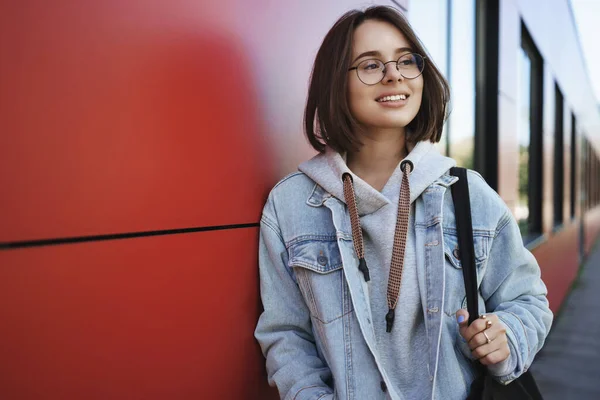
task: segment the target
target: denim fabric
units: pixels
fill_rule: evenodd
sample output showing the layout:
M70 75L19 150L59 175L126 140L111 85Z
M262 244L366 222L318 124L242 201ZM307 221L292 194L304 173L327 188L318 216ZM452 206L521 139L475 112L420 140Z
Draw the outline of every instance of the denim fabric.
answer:
M327 164L328 154L320 154L302 167L306 172L297 172L283 179L270 193L261 218L259 261L262 300L264 308L257 325L255 335L266 358L269 383L277 387L282 399L405 399L395 388L389 375L396 371L385 371L377 346L369 297L369 284L362 278L353 246L349 216L340 191L341 177ZM454 163L435 152L430 144L418 144L427 150L410 177L412 193L414 180L414 222L417 278L425 325L427 349L422 355L426 360L432 386L430 399L465 399L474 376L473 362L468 347L459 334L455 315L457 310L466 307L465 292L459 256L452 198L448 189L457 179L446 172ZM553 319L535 258L523 247L518 225L502 200L476 172L469 171L469 178L476 262L478 273L480 314L494 312L507 327L511 358L493 372L501 373L496 379L507 384L528 369L544 341Z

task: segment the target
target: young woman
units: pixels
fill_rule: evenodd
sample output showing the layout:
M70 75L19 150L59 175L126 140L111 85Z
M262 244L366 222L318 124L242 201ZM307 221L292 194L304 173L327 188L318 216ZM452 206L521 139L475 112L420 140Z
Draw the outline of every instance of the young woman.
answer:
M517 223L500 197L474 171L469 173L475 253L479 284L479 309L486 314L469 326L452 198L448 189L458 180L447 172L456 162L437 153L432 144L440 140L449 96L449 87L404 17L389 7L371 7L363 12L351 11L339 19L328 33L316 57L305 112L305 129L309 141L320 154L299 166L299 171L281 180L271 192L262 215L259 259L263 312L254 333L265 354L270 385L277 386L282 399L465 399L476 375L475 360L479 360L501 383L508 383L528 369L551 327L552 316L536 260L523 246Z

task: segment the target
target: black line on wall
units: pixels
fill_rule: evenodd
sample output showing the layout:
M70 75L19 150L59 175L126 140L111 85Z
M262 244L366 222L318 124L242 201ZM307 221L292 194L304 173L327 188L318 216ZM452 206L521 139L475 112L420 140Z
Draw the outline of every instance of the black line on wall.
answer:
M180 234L225 230L252 228L259 227L260 223L246 223L244 224L223 225L176 229L126 233L73 237L59 238L24 241L8 242L0 243L0 250L7 250L36 247L79 243L126 239L146 237Z

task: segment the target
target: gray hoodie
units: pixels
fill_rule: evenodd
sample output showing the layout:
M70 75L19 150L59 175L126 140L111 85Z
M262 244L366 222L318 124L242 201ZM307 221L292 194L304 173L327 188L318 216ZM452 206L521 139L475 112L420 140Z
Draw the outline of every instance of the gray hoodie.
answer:
M378 349L382 356L383 365L393 383L394 387L408 399L427 398L432 389L427 368L427 339L417 278L415 254L414 207L413 202L425 189L456 163L448 157L441 165L438 160L437 168L433 168L427 162L427 155L431 152L437 153L431 143L419 142L412 150L406 159L413 162L414 171L409 178L411 194L411 208L400 294L396 309L394 327L390 333L386 332L385 314L389 311L386 298L402 175L399 163L381 192L377 190L349 170L343 156L334 151L330 150L323 154L321 161L317 158L300 165L299 169L330 193L344 201L342 179L342 174L348 172L352 174L357 204L364 239L365 255L371 278L369 285L369 298Z

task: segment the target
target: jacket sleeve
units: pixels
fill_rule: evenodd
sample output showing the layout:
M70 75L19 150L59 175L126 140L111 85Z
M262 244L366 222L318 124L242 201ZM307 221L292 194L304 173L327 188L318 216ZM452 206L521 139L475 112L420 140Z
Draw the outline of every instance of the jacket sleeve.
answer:
M255 336L259 343L266 360L266 367L270 386L277 386L281 399L308 400L324 400L333 398L333 390L325 383L331 380L331 373L328 367L318 354L313 336L309 312L296 282L294 273L288 265L288 254L277 223L272 202L270 196L261 218L259 252L260 290L264 310L259 319L255 332Z
M507 334L511 356L503 362L488 368L490 372L500 382L506 384L517 378L530 367L536 354L542 347L550 329L553 318L546 296L548 291L541 278L540 269L534 256L524 247L518 224L506 206L505 212L498 224L487 262L486 271L480 286L480 291L486 303L486 309L497 315L507 328Z

